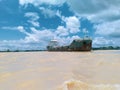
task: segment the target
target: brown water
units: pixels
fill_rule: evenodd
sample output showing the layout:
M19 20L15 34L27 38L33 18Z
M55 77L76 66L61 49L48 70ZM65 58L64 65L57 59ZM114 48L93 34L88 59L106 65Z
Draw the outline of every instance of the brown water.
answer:
M112 51L108 50L110 51L102 51L82 52L22 52L0 53L0 90L120 90L120 51Z

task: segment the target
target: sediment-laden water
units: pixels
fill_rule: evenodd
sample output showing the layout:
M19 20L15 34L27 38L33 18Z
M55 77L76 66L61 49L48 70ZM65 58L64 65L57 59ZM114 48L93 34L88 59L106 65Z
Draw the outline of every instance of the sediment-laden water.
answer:
M16 52L4 53L0 53L0 90L120 90L120 52L119 50L115 50L101 51L97 50L99 51L83 52Z

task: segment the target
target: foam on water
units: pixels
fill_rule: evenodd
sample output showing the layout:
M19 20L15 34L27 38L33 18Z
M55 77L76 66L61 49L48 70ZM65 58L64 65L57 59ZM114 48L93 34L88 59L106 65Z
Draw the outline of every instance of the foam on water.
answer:
M81 81L75 80L71 80L64 82L65 83L61 86L63 87L58 90L120 90L120 84L91 84L85 83Z

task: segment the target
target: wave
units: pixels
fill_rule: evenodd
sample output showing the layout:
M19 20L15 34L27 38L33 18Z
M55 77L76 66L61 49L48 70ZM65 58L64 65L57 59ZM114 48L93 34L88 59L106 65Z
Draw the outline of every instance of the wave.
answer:
M85 83L81 81L75 80L71 80L64 82L64 83L60 89L57 90L120 90L120 84L91 84Z

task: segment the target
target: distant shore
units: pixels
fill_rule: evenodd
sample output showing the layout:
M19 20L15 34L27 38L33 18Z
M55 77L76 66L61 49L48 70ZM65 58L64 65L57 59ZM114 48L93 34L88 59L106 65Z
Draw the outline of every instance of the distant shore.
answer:
M34 50L30 49L32 50L22 50L16 49L18 50L12 50L9 49L5 50L0 50L0 52L35 52L44 51L48 51L46 50L42 50L38 49ZM120 47L119 46L113 47L114 46L110 46L106 47L94 47L90 50L120 50Z

